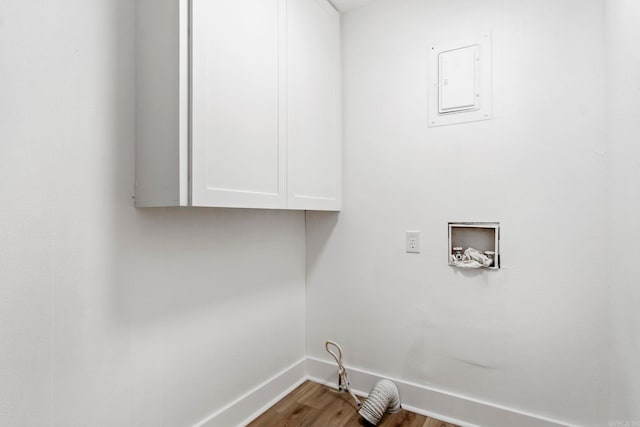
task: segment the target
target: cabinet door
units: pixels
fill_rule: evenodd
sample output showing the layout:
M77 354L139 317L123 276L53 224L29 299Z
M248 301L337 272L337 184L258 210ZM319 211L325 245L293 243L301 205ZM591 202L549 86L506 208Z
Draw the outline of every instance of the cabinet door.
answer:
M286 208L286 157L284 87L279 69L285 68L284 36L285 32L285 0L192 0L191 25L192 33L191 50L191 121L191 204L195 206L217 206L263 208Z
M341 102L340 79L340 30L339 15L326 0L289 0L288 5L287 47L288 59L287 73L288 95L288 207L294 209L325 210L339 210L341 202Z

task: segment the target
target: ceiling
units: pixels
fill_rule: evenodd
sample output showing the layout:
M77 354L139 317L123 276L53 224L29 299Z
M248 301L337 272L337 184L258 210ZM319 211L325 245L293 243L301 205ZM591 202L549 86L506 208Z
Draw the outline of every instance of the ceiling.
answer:
M329 0L341 13L345 13L349 11L364 5L370 3L375 0Z

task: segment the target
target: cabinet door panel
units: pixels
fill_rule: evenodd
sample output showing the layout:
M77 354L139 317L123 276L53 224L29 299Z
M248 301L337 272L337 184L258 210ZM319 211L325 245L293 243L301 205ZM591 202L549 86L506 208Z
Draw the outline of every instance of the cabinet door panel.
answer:
M191 78L192 110L191 156L192 178L192 204L196 206L219 206L273 208L284 208L286 203L285 180L285 142L281 127L283 105L280 69L285 59L281 47L284 35L283 0L192 0L192 74Z
M288 2L287 51L287 75L288 95L287 99L288 135L288 207L294 209L339 210L341 201L341 121L340 76L340 48L339 15L325 0L295 0Z

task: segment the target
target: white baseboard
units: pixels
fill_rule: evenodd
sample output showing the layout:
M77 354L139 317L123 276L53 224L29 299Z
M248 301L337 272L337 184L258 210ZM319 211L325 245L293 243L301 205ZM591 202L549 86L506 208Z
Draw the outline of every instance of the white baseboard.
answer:
M192 427L216 427L245 426L256 418L304 382L307 378L306 373L306 359L302 359L276 375L195 425Z
M357 395L366 396L379 379L388 378L396 384L399 390L403 408L413 412L464 427L574 427L569 424L494 404L408 382L386 377L348 366L349 381ZM337 388L337 368L334 363L310 357L299 361L195 425L192 427L214 427L245 426L272 406L305 381L309 380Z
M352 367L347 367L350 384L357 395L366 396L380 378L388 378L396 384L400 392L402 407L410 411L464 427L515 427L571 427L571 424L564 423L516 410L412 383L382 376ZM307 377L313 381L328 385L337 388L337 367L332 363L307 356L306 363L306 369Z

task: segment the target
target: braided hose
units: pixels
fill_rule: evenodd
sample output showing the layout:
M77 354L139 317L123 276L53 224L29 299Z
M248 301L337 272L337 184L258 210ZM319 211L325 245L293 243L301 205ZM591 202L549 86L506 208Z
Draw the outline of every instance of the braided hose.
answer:
M362 405L359 414L370 423L376 426L379 424L385 412L396 413L401 409L399 393L395 384L389 380L384 379L377 382L369 394L368 398Z
M350 383L348 382L346 370L342 363L342 352L341 348L337 343L333 341L327 340L325 343L325 348L328 353L332 355L334 359L335 359L339 369L338 374L338 387L340 391L347 391L353 398L358 408L362 405L360 401L350 387ZM337 353L331 351L330 346L334 346L336 350L337 348Z
M338 366L338 386L339 390L348 392L353 398L358 408L360 408L359 413L364 419L375 426L379 424L385 412L396 413L401 409L399 393L395 384L389 380L385 379L378 381L371 391L366 401L362 404L351 389L347 377L347 373L342 361L342 349L336 342L328 340L325 343L325 349L335 359ZM336 351L332 351L329 346L334 347Z

